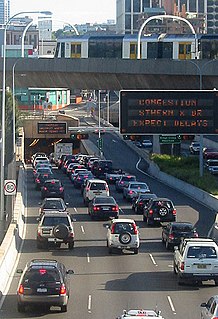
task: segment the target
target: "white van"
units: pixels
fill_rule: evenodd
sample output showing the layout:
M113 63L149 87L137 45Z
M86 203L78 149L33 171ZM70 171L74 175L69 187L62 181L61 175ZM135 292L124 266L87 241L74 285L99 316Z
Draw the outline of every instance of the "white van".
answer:
M109 188L107 182L103 180L97 179L92 179L88 181L86 186L84 189L83 194L84 202L86 205L96 196L109 196Z

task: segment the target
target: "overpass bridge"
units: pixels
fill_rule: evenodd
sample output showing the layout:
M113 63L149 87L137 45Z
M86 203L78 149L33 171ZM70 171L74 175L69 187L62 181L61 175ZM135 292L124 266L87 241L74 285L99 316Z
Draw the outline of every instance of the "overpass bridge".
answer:
M16 88L38 87L50 88L48 87L65 87L71 89L105 89L118 91L122 89L191 89L195 90L200 88L200 73L202 76L202 89L209 89L218 88L218 60L180 60L158 59L140 60L118 59L102 59L98 58L78 59L42 58L38 59L32 58L20 58L19 60L12 58L6 58L6 85L12 87L12 69L16 61L15 74L15 84ZM3 60L1 57L0 62L0 73L2 70ZM0 76L0 86L2 86L2 79Z

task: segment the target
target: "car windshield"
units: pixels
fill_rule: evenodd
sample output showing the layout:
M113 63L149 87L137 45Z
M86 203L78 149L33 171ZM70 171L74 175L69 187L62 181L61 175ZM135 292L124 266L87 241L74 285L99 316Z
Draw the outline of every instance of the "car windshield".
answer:
M47 181L47 183L46 181L44 185L48 188L50 187L54 188L58 188L61 187L61 183L59 181L57 182L53 181L55 182L51 181L53 182L50 181Z
M193 226L191 225L173 225L172 228L173 231L185 232L189 232L193 230Z
M214 247L208 246L191 246L193 247L189 247L187 255L188 258L200 258L198 259L205 258L209 258L214 259L212 258L217 258L216 249Z
M160 201L155 201L154 204L155 207L159 207L164 206L168 208L172 208L173 205L172 204L170 201L158 200Z
M44 209L63 209L64 207L63 203L60 201L46 201L44 205L43 206Z
M116 223L114 229L114 233L117 234L115 233L119 234L125 232L129 232L130 234L134 234L135 232L134 227L132 223L128 223L126 222L124 223Z
M100 197L96 197L94 201L95 204L115 204L115 201L113 197L106 197L98 196Z
M62 217L49 216L45 216L45 218L43 220L42 225L45 226L56 226L60 224L64 224L68 226L69 226L69 222L68 218L64 216Z
M25 274L23 280L24 284L28 284L30 285L35 283L39 284L45 282L60 282L60 277L58 271L55 269L46 269L42 266L34 268L30 268Z
M148 186L145 184L130 184L130 188L133 189L148 189Z
M106 188L106 184L104 183L91 183L90 190L105 190Z

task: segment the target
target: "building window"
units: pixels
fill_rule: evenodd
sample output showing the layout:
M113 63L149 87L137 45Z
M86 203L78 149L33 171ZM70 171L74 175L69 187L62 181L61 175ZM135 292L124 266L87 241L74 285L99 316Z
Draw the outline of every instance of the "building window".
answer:
M131 0L125 0L125 12L131 12Z
M131 30L131 15L127 14L125 16L125 29L127 29Z
M133 3L133 12L138 12L139 14L140 10L140 0L134 0Z

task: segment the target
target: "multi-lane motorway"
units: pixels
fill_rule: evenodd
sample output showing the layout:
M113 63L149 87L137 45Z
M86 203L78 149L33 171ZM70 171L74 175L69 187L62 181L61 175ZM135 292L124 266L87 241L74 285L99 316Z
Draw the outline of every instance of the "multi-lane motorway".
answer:
M26 228L26 235L19 261L16 268L23 268L27 261L34 258L50 258L60 260L69 268L73 269L75 273L71 278L71 293L67 313L60 313L58 308L51 308L51 312L45 312L41 309L31 308L30 312L23 314L18 314L16 306L16 291L19 278L18 274L14 273L11 285L0 312L1 318L82 318L108 319L115 318L126 308L158 308L165 319L196 319L200 318L200 304L205 301L212 295L217 293L217 289L212 281L205 283L201 286L179 286L172 267L173 252L166 250L161 241L161 227L148 227L143 223L141 215L134 215L129 203L123 200L122 194L116 193L114 185L110 186L111 195L115 197L121 208L121 215L126 217L135 219L140 229L141 244L138 256L128 252L109 255L106 246L106 230L107 221L92 221L87 213L87 207L84 206L80 190L74 188L69 179L58 169L54 168L55 175L62 180L65 187L65 199L69 204L69 211L74 216L75 234L75 247L73 251L63 248L46 251L36 249L36 238L37 220L40 198L40 192L36 191L33 183L31 167L27 167L26 174L27 191ZM214 212L188 197L153 179L142 172L145 165L133 151L115 134L105 133L104 138L104 154L106 158L113 160L114 165L136 175L139 181L145 181L153 192L160 196L167 197L173 200L177 209L177 221L189 221L195 224L200 235L205 236L214 220ZM93 134L90 138L94 143L97 137Z

